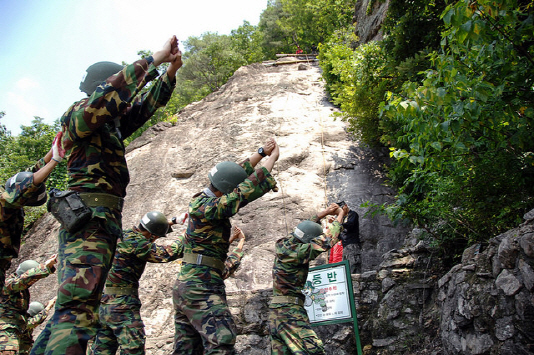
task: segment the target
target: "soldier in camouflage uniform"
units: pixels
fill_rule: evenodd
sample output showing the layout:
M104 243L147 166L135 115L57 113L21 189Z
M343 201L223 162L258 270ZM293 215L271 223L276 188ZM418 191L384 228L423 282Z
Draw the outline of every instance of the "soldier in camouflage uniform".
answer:
M61 118L63 134L62 144L68 155L68 189L76 192L91 210L92 219L76 231L69 232L63 227L59 230L58 241L59 259L58 276L59 286L54 313L34 344L31 354L64 355L85 354L88 340L95 335L99 304L106 279L114 254L117 241L122 232L122 205L129 179L123 140L128 137L149 120L159 107L165 106L170 98L175 85L175 74L182 64L177 38L173 37L167 41L162 49L150 56L123 67L110 62L99 62L89 67L79 88L89 96L73 104ZM166 62L171 63L165 73L160 76L145 93L141 92L144 86L158 77L157 65Z
M173 300L175 311L175 341L174 354L216 354L235 354L236 328L227 304L223 274L224 266L227 256L231 231L230 217L234 215L243 207L272 190L276 190L276 182L270 173L279 156L279 147L271 138L265 145L240 165L232 162L223 162L216 165L208 175L211 185L194 196L189 205L189 217L184 242L184 255L181 268L173 290ZM270 155L261 169L254 170L255 165L266 155Z
M273 267L273 299L270 305L269 324L271 343L271 354L276 355L296 354L300 355L319 354L325 354L322 342L311 328L308 316L304 306L305 297L302 292L308 275L309 263L336 243L342 228L341 223L345 214L344 210L336 204L331 204L328 208L320 212L310 220L301 222L290 235L277 241L275 246L276 250L276 255ZM325 235L321 226L318 222L327 215L337 215L336 219L330 226Z
M56 298L55 298L48 302L47 307L43 307L41 303L35 302L30 303L28 313L30 317L27 324L26 329L22 334L19 343L19 355L25 355L29 354L34 342L33 336L33 332L36 327L41 324L45 321L51 308L54 306ZM35 303L41 304L41 309L38 313L32 310Z
M157 239L166 235L168 223L162 213L152 212L143 217L140 224L132 229L125 231L122 240L118 244L112 267L108 276L100 308L100 326L91 350L91 355L115 354L120 346L121 354L145 354L145 338L144 325L140 313L141 304L138 294L139 282L147 262L158 263L166 263L177 259L183 256L183 237L181 236L168 246L161 246L153 243ZM238 249L243 247L241 243L227 261L226 275L233 273L238 266L241 255ZM242 232L238 230L235 237ZM152 218L152 223L147 219ZM159 223L155 220L159 219Z
M43 264L39 264L31 260L26 261L20 265L16 272L7 279L0 295L0 355L19 354L20 342L21 338L26 329L28 321L28 316L27 312L30 301L30 295L29 288L39 280L46 277L55 271L55 266L58 256L54 255Z
M118 244L111 269L107 278L100 308L100 327L97 332L91 354L115 354L120 345L121 354L145 354L145 336L144 325L140 315L141 303L138 293L139 281L144 271L147 262L156 263L166 263L177 259L183 255L182 237L167 246L156 245L155 240L166 235L172 222L168 222L165 216L159 212L149 212L143 216L139 224L131 229L124 231L122 239Z
M10 178L6 183L6 189L0 186L0 289L3 288L5 280L5 273L10 267L12 258L18 258L24 222L24 206L38 206L44 204L47 198L46 191L45 182L48 177L57 164L63 159L64 151L58 151L58 143L62 134L60 131L54 140L52 147L45 157L40 159L30 170L32 172L21 172Z

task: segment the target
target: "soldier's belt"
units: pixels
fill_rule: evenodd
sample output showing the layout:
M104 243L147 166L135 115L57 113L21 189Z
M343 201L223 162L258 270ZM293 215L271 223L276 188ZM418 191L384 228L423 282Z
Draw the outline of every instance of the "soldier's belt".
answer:
M216 269L223 273L224 268L224 264L221 260L211 257L200 254L192 253L185 253L182 260L187 263L192 264L208 266Z
M288 303L292 304L296 304L302 306L304 305L304 301L301 299L295 296L273 296L271 303L276 304Z
M117 210L122 211L124 200L123 198L113 195L105 193L79 193L79 196L88 207L104 207Z
M106 287L104 291L104 294L109 295L129 295L138 296L138 290L137 288L129 287Z

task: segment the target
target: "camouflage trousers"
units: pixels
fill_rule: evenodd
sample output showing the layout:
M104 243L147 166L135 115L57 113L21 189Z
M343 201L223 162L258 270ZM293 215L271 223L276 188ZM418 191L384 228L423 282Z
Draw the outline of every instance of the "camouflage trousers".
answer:
M308 316L304 307L296 304L278 304L270 306L269 319L269 327L271 342L271 355L288 355L292 354L301 355L306 355L325 354L323 344L311 327Z
M37 339L30 354L63 355L82 355L86 353L87 343L96 333L99 305L105 282L115 250L117 241L121 234L120 213L118 218L110 213L108 219L94 218L80 231L73 234L61 229L58 236L59 242L57 272L59 286L54 313Z
M0 290L3 289L3 288L5 284L5 279L6 271L10 268L11 264L11 260L7 259L0 259Z
M28 330L21 334L19 345L19 355L25 355L29 354L34 342L33 339L33 330L28 332Z
M179 355L213 354L235 354L235 343L237 334L235 325L227 304L224 282L218 275L218 282L209 282L212 280L201 275L193 279L183 280L177 279L173 289L173 301L175 312L175 344L173 354ZM182 267L182 274L185 268Z
M4 327L0 331L0 354L17 354L19 353L21 333L19 330L13 327Z
M144 325L140 313L141 303L138 297L127 295L119 296L109 295L105 295L102 300L99 313L100 317L100 325L93 343L91 351L92 355L114 355L120 346L121 351L120 354L134 354L138 355L145 354L145 337Z

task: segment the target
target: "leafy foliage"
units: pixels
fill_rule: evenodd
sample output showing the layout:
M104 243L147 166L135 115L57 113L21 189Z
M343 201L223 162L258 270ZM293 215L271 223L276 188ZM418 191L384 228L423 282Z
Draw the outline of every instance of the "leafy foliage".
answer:
M4 125L0 125L0 180L3 185L8 178L35 165L38 160L46 155L50 149L53 140L59 128L58 121L53 125L44 124L42 117L35 117L30 126L21 126L21 132L19 136L11 136L10 131L7 131ZM59 164L51 173L46 183L48 189L55 187L59 189L65 189L67 182L67 173L65 164ZM40 206L38 207L25 207L26 214L24 224L26 232L32 224L46 212L46 206ZM2 111L0 118L5 115Z
M353 51L349 46L353 36L353 30L349 30L344 36L334 37L326 44L320 46L320 62L327 84L327 88L331 95L333 102L341 108L341 112L334 114L349 122L349 130L355 136L369 145L378 146L380 137L377 108L386 90L387 81L383 80L382 76L385 71L385 56L380 46L375 42L362 45Z
M282 25L291 15L284 10L281 0L270 0L267 7L260 17L260 21L258 27L259 32L262 34L262 46L263 52L266 58L274 58L276 53L292 53L295 49L291 31L285 26Z
M281 26L285 33L289 33L293 36L294 44L298 44L304 49L310 51L312 46L317 46L321 43L325 42L332 34L338 30L347 28L352 26L352 21L354 14L354 1L350 0L281 0L283 11L291 15L281 19Z
M389 146L392 162L387 168L390 183L398 192L393 203L376 206L366 203L372 213L385 213L395 220L407 220L424 229L444 252L455 258L467 244L486 239L520 222L523 213L534 206L534 144L532 140L534 115L534 39L534 0L416 0L410 1L390 0L387 14L382 27L383 41L357 45L353 24L354 0L270 0L256 27L246 21L229 35L207 33L184 41L183 67L178 71L176 89L166 107L159 110L146 125L129 138L128 143L149 127L161 121L176 122L177 113L187 105L220 88L240 66L275 57L275 53L293 53L298 43L306 52L318 45L320 63L331 100L341 108L340 118L349 122L349 131L369 146ZM0 124L0 175L4 179L34 163L49 147L58 126L43 125L42 119L38 118L16 138ZM65 176L57 167L48 183L61 187ZM369 1L368 12L374 9L378 0ZM152 53L141 50L138 54L143 57Z
M382 105L383 119L400 128L388 136L396 162L391 171L392 182L400 188L394 208L390 210L396 216L408 217L434 234L437 238L454 240L465 239L467 243L486 239L516 225L526 211L534 206L533 107L534 52L532 7L523 6L516 1L503 1L499 3L487 0L464 1L448 6L442 15L447 27L442 40L443 50L431 56L433 67L425 72L423 83L406 82L400 93L390 93L387 102Z
M1 135L2 144L0 148L1 152L1 160L0 179L5 182L10 177L19 172L32 167L41 158L45 156L50 149L53 140L56 134L59 130L59 124L50 125L43 123L43 118L35 117L30 126L21 126L21 132L19 136L13 137L8 130ZM66 187L66 168L63 163L54 169L47 181L47 186L62 188Z
M388 7L387 15L383 23L382 30L384 34L384 39L381 45L388 54L388 60L392 65L397 65L407 59L413 57L422 50L427 49L433 50L439 48L441 37L441 33L444 27L444 24L440 16L447 4L451 2L450 0L415 0L408 2L401 0L390 0Z

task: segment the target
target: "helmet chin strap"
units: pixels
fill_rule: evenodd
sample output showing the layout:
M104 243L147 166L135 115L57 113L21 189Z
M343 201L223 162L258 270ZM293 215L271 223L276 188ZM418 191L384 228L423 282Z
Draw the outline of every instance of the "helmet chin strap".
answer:
M210 189L207 187L202 191L209 197L216 197L215 193Z

